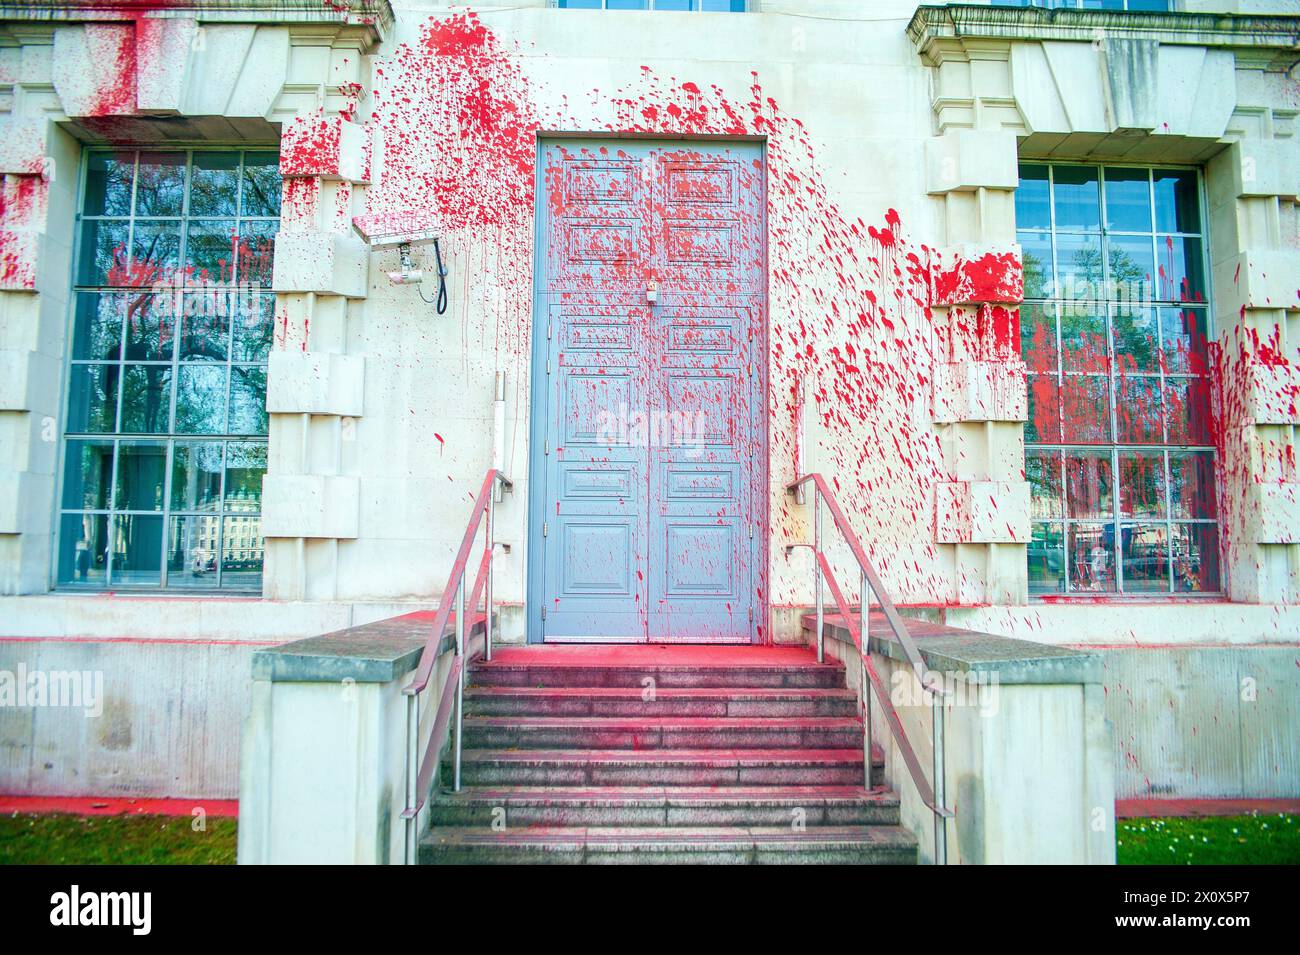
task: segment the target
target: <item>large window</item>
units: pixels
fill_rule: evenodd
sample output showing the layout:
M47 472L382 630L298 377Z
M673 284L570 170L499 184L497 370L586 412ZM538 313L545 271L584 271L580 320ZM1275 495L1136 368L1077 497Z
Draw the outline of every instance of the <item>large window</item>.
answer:
M1027 479L1031 482L1033 531L1029 552L1030 593L1137 594L1219 591L1220 583L1208 353L1209 327L1200 177L1196 170L1110 166L1022 164L1016 202L1018 237L1024 252L1025 300L1021 313L1022 352L1028 368L1029 418L1025 426Z
M260 515L261 486L267 458L266 366L273 336L272 253L280 209L281 183L275 151L196 150L151 152L89 151L82 186L73 299L56 579L64 587L261 589L263 555Z

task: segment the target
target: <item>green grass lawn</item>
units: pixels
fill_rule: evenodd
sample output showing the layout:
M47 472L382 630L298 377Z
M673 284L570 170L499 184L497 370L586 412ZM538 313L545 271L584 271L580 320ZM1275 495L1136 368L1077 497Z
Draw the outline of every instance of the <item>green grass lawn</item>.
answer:
M207 817L204 831L194 831L191 817L147 815L78 815L13 813L0 816L0 864L234 864L236 860L236 819Z
M1181 864L1300 864L1300 823L1295 815L1258 813L1244 816L1218 817L1138 818L1117 820L1117 860L1120 865Z

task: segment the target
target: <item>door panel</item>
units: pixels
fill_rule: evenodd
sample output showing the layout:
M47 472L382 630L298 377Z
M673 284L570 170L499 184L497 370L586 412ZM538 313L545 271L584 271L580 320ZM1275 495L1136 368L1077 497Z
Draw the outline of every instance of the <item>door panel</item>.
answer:
M538 376L537 432L543 445L531 496L533 534L541 532L540 575L532 592L544 609L529 624L548 641L750 642L762 617L759 509L766 482L762 373L756 370L763 337L761 156L755 145L675 145L594 143L547 144L542 158L547 193L540 219L539 315L546 315L544 377ZM647 303L647 283L658 283L658 301Z

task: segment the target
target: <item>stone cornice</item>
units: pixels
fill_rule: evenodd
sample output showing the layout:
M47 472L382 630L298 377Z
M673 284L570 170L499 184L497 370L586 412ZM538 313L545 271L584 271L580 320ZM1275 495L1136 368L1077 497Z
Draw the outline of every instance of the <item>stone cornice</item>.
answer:
M1235 49L1247 60L1257 59L1273 68L1288 68L1300 59L1300 17L1163 12L1159 13L982 5L920 5L906 30L918 52L929 61L945 47L981 41L1063 41L1094 42L1100 38L1148 40L1170 45L1190 45Z
M113 3L106 0L64 0L58 3L47 0L27 0L20 2L3 1L0 5L0 24L13 26L23 22L72 23L121 21L145 18L191 18L206 23L243 23L287 25L332 25L342 27L361 27L373 35L372 42L377 42L390 32L394 22L394 13L388 0L171 0L165 3L128 0Z

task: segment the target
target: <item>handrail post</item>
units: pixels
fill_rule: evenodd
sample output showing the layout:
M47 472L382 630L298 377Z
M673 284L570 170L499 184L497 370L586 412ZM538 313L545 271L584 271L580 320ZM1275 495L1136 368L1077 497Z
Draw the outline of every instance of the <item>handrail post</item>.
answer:
M864 716L864 739L863 746L865 787L869 792L872 788L872 735L873 737L871 698L867 668L870 653L869 644L869 628L868 624L870 600L870 586L864 571L860 577L860 611L859 632L861 652L860 659L861 692Z
M459 792L461 788L461 760L463 725L464 660L466 629L465 623L466 595L466 580L463 570L456 592L456 654L460 659L461 665L459 669L457 679L455 707L455 736L453 778L453 791Z
M816 657L819 664L824 663L824 608L823 583L819 557L822 552L822 504L820 490L814 486L814 560L813 564L816 613Z
M935 865L946 865L946 819L939 810L946 806L944 745L944 710L942 696L937 693L932 693L933 759L933 787L935 810L934 814L935 836Z
M407 747L406 784L405 853L405 864L413 864L415 859L415 833L419 815L415 811L418 768L419 720L418 698L419 693L407 695L407 707L406 738Z
M485 590L485 661L492 661L493 635L493 573L494 551L494 524L495 494L489 495L486 513L486 544L488 551L488 563ZM494 484L498 482L494 478Z

